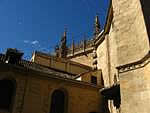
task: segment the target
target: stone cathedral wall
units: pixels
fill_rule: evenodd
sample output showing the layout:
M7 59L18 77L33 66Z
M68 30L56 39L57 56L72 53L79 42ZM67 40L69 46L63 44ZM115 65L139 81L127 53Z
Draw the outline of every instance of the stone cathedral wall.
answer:
M107 43L106 45L107 41L105 40L98 46L97 51L97 57L98 65L97 66L99 67L97 68L102 70L102 74L104 82L104 86L107 87L109 86L109 82L108 69L108 62L107 47Z
M145 57L148 54L149 50L149 22L147 21L148 17L148 8L149 3L145 1L147 0L112 0L113 12L113 29L115 33L115 37L117 56L117 64L118 66L122 65L129 64L126 68L123 68L122 72L119 72L120 83L121 103L121 113L149 113L150 110L148 104L149 106L150 102L149 98L150 92L149 85L150 87L150 80L148 75L150 74L150 69L149 71L150 66L149 64L143 65L142 63L138 65L135 64L130 66L131 63L133 63L137 61L142 62L141 59ZM144 62L148 62L149 60L148 59Z
M149 108L150 102L150 69L150 63L144 67L142 67L142 66L137 69L127 71L127 72L120 73L120 79L121 97L121 113L149 113L150 111L150 106ZM132 105L132 110L131 108Z
M70 60L78 63L92 67L93 60L92 56L92 52L84 55L84 53L81 55L71 58Z
M149 45L148 36L147 32L146 25L142 11L142 7L141 7L140 0L112 0L113 11L114 19L114 30L116 33L115 40L116 40L118 56L118 64L121 65L136 61L140 59L146 55L148 53L149 49ZM141 0L141 1L145 1L146 0Z
M80 57L80 55L78 58L78 56L72 59L68 60L69 59L64 59L48 55L43 54L43 53L36 52L33 54L32 61L33 62L34 62L41 65L51 68L67 72L75 75L78 74L92 70L92 69L89 65L88 67L88 62L91 62L92 58L91 60L91 54L87 54L90 56L84 56L84 55ZM87 62L87 66L86 64Z
M118 75L116 67L117 67L118 63L117 60L118 62L117 57L117 51L116 47L117 49L116 45L117 46L115 38L115 32L113 31L112 24L110 30L109 34L107 34L104 36L105 38L103 42L97 47L97 54L98 58L97 59L98 63L97 67L98 65L98 69L102 69L102 73L105 85L106 86L110 86L114 84L114 82L117 82L115 81L114 80L114 76L116 76L117 81L118 79Z

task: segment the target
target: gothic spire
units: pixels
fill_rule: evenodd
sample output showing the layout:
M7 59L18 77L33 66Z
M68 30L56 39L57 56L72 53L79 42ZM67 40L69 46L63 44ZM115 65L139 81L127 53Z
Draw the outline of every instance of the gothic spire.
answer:
M65 28L64 32L64 36L66 39L67 29L68 28Z
M100 24L98 15L96 15L94 26L94 36L97 36L100 32Z
M61 39L60 48L60 57L62 58L66 58L67 52L67 47L66 42L67 44L67 38L66 33L67 35L67 30L65 29L64 33Z

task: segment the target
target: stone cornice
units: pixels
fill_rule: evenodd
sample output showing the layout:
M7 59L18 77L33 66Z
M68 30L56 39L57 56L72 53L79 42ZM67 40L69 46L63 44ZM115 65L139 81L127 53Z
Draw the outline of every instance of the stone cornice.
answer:
M117 67L119 73L123 73L126 72L140 68L145 67L149 62L150 64L150 50L147 55L143 58L135 62L130 63L128 64L122 65Z

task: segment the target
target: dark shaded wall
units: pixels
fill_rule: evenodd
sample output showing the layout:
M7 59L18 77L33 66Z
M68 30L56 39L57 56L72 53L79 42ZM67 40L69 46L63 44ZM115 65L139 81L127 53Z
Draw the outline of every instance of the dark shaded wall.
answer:
M150 1L148 0L140 0L143 13L144 17L147 30L149 39L150 42Z

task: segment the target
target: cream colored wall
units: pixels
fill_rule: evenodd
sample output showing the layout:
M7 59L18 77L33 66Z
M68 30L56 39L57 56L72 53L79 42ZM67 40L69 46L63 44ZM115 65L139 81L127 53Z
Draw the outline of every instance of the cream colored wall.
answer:
M92 57L92 51L91 53L84 55L84 54L80 56L77 56L70 59L72 61L83 64L84 65L86 65L92 67L93 58Z
M112 0L113 10L114 15L113 22L113 30L115 33L115 39L117 54L117 61L116 66L122 65L137 61L144 57L148 52L149 50L149 43L148 36L142 11L141 7L140 0ZM149 79L148 74L150 74L149 66L146 66L146 67L119 74L121 90L121 113L149 113L150 110L148 105L150 104L149 95L150 95L149 84L150 83Z
M97 49L98 61L98 66L99 70L101 67L103 74L105 83L108 87L108 84L112 85L114 82L114 77L115 75L118 80L118 74L116 68L118 66L136 61L142 58L148 53L149 49L149 43L143 16L142 13L140 3L138 0L132 0L132 2L127 1L117 0L118 1L113 1L113 20L112 20L110 32L105 36L105 40L99 45Z
M112 23L111 25L109 34L105 35L105 38L103 42L98 46L97 50L97 54L98 58L97 57L98 64L98 68L101 69L102 69L102 73L104 81L104 85L105 87L109 87L113 85L115 82L119 81L118 74L118 72L116 68L118 65L117 47L115 36L115 32L113 26L112 28ZM113 104L109 101L108 103L110 112L113 113L117 113L117 111ZM114 78L114 77L117 79L116 81Z
M145 24L144 19L141 8L140 0L112 0L113 9L114 15L114 21L113 26L114 24L114 30L116 34L115 37L117 46L118 58L118 65L121 65L136 61L140 59L146 55L148 53L149 49L149 44L147 32Z
M85 72L89 72L87 71L92 70L92 68L88 66L84 65L83 66L81 62L81 64L77 62L78 63L74 62L64 59L54 57L46 56L37 54L33 55L35 56L33 61L38 64L42 64L41 65L56 69L70 73L75 74L79 74ZM85 59L81 60L84 61L84 60Z
M149 113L150 111L150 106L149 108L150 102L150 70L150 63L145 67L141 68L131 71L123 73L120 74L120 79L121 97L121 113Z
M59 89L64 89L67 91L68 95L68 106L67 113L88 113L92 111L99 112L100 110L100 97L98 91L98 89L87 87L83 85L84 86L81 86L77 84L59 80L43 80L39 79L31 78L29 82L30 86L29 84L30 91L29 89L28 94L26 97L26 103L24 109L24 113L33 113L41 111L39 112L42 113L48 113L50 110L51 100L51 96L54 90ZM34 108L39 105L39 107L35 109L32 108ZM36 92L35 91L39 90L40 92L41 93ZM34 90L33 88L34 86Z
M116 33L111 23L110 34L109 32L108 37L107 44L108 50L109 54L108 52L109 56L108 54L109 59L108 59L110 63L109 64L110 68L109 66L110 70L110 85L113 85L116 81L115 82L114 78L116 75L117 81L119 81L118 74L118 72L116 68L118 65L118 56L117 47L117 43L115 37L116 37ZM114 21L113 19L112 21Z
M98 47L97 50L97 57L98 65L97 65L99 70L100 69L102 70L103 80L104 78L104 83L105 87L109 86L109 79L108 66L108 62L107 47L107 43L105 39Z

